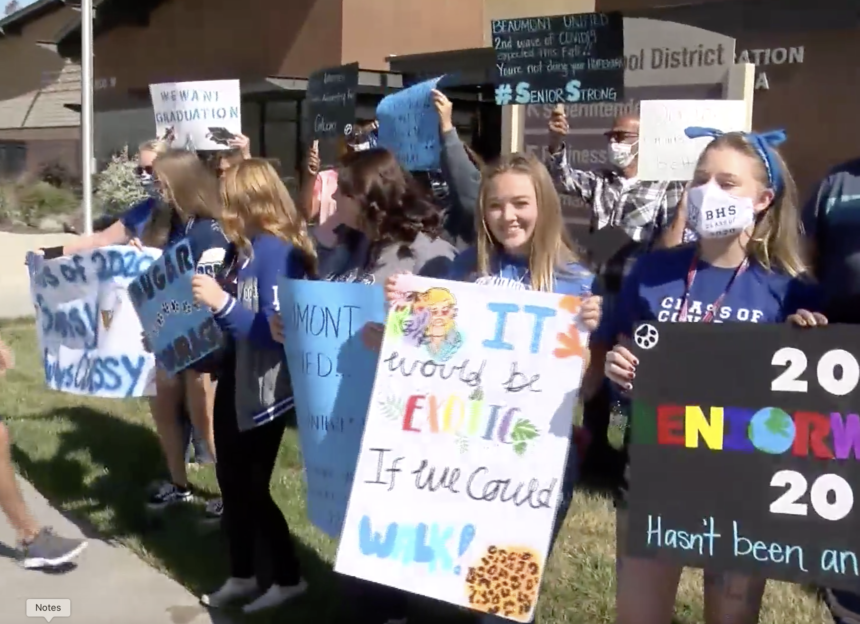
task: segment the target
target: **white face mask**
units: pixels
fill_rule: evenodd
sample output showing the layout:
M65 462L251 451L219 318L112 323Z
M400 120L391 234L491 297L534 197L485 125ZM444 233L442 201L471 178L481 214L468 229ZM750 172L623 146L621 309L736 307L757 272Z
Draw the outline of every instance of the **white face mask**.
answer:
M723 190L716 182L711 181L706 184L693 187L687 192L688 218L688 225L703 238L717 238L737 235L754 223L755 217L754 204L751 198L735 196Z
M613 142L609 143L609 148L610 162L617 167L621 168L625 168L630 165L635 158L637 154L633 152L633 147L637 145L638 141L633 144Z

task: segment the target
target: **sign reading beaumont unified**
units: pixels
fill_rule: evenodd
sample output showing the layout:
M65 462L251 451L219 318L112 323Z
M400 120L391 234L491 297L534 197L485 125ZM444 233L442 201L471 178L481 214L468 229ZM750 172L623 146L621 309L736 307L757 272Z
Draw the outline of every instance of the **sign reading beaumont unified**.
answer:
M619 102L624 100L624 74L625 64L623 19L621 13L613 12L495 20L491 22L492 39L496 57L496 101L497 105L518 104L540 104L606 102Z
M338 141L343 137L349 137L353 134L356 114L356 96L359 78L359 63L353 63L348 65L320 70L310 75L308 80L307 95L313 138L319 141L319 150L322 167L332 167L336 164Z
M634 332L635 354L640 362L634 382L629 507L630 516L628 549L632 555L662 559L680 564L813 585L857 588L860 581L860 512L855 507L855 489L860 488L860 364L860 331L852 326L833 326L804 330L786 325L674 323L645 323ZM739 309L737 313L754 319L755 311Z
M579 321L580 298L540 292L510 290L409 276L400 280L401 296L389 311L335 567L338 572L520 622L529 622L536 604L561 490L588 337Z

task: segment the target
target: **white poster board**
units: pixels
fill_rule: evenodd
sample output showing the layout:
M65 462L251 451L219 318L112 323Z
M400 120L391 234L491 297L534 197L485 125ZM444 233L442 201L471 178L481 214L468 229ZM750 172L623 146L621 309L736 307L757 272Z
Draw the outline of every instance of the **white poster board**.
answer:
M715 128L724 132L750 130L747 104L742 100L647 100L641 102L639 148L639 179L643 181L686 181L692 179L696 164L701 153L712 139L708 138L688 139L685 134L686 128L693 126Z
M194 150L219 150L228 149L227 141L242 132L240 81L235 80L165 83L149 85L154 111L157 137L166 140L175 148Z
M410 276L402 279L403 297L389 313L346 517L343 523L335 571L483 612L496 608L500 616L523 623L531 619L545 567L569 448L573 414L580 387L587 336L578 320L580 298L547 293L504 289ZM517 594L508 601L501 596L515 578Z
M131 247L109 247L68 257L46 260L35 254L28 255L32 301L35 307L38 341L44 368L46 383L49 388L74 394L114 398L150 396L155 394L155 357L143 349L141 324L127 292L128 284L146 270L162 253L155 249L138 250Z

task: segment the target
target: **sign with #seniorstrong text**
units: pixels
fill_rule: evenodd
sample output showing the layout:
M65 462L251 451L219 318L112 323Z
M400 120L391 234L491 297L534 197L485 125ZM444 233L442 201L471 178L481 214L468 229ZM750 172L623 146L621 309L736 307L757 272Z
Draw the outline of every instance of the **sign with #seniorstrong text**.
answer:
M680 564L813 585L857 589L860 579L860 537L855 490L860 489L860 364L860 330L850 325L802 329L785 325L674 323L645 323L634 332L635 354L639 360L633 394L628 550L633 556L658 558Z
M529 621L537 600L566 463L575 404L578 397L587 337L578 320L580 298L537 292L515 291L447 281L410 277L401 279L402 299L390 309L335 568L338 572L517 621Z

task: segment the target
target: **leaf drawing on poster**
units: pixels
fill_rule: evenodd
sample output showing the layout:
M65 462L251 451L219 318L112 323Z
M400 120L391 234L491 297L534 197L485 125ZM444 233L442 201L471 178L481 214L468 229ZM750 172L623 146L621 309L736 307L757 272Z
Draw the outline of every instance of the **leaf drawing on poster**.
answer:
M389 396L384 400L379 402L382 413L387 420L398 420L405 409L405 403L403 399L396 396Z
M521 456L526 452L527 448L528 442L538 437L539 434L537 429L529 420L523 419L519 419L515 425L511 437L514 442L513 447L516 454Z

